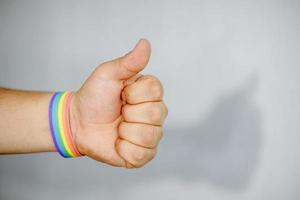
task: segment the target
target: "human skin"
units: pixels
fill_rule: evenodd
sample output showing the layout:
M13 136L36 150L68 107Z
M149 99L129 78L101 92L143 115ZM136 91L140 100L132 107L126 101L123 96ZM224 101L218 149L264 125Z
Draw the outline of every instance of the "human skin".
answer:
M100 64L88 78L79 90L75 91L69 108L70 116L70 124L75 144L80 153L95 160L119 167L134 168L143 166L155 156L158 144L162 136L162 127L167 114L167 108L163 101L163 90L162 85L156 77L149 75L142 76L139 72L143 70L147 64L150 57L151 49L150 44L146 39L141 39L132 51L123 56L113 60ZM21 91L1 88L0 91L0 154L8 154L42 152L51 152L56 151L51 136L48 120L48 108L51 97L54 93L46 92L41 92Z

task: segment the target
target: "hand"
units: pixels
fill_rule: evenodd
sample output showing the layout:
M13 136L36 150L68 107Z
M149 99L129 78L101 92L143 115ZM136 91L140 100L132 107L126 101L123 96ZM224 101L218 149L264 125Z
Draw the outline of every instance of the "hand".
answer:
M151 50L149 42L143 38L138 43L133 50L124 56L104 63L99 65L78 91L74 93L70 109L70 119L71 127L76 145L81 154L86 155L93 159L112 165L129 168L141 167L153 158L155 155L158 143L162 136L162 128L163 122L167 115L167 109L162 100L163 94L163 89L161 84L158 79L153 76L143 76L139 73L147 65L150 55Z

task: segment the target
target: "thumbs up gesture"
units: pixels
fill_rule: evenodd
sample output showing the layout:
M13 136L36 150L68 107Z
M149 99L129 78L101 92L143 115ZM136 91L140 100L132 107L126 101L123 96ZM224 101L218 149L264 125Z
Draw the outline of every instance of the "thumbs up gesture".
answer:
M85 155L93 159L115 166L130 168L134 168L141 167L153 158L157 150L157 146L162 136L162 126L167 114L167 106L162 102L163 93L163 89L159 80L153 76L147 75L143 76L139 72L143 70L147 64L150 57L151 50L150 43L146 40L142 38L137 44L132 51L123 56L99 65L78 91L74 93L70 109L70 123L76 145L81 154Z

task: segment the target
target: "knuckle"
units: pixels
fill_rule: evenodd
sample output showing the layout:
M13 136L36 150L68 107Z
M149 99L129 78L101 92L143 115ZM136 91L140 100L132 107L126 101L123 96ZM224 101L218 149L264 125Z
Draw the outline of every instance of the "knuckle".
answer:
M163 137L163 132L162 127L159 127L158 129L157 140L157 144Z
M141 77L141 80L151 80L155 79L158 80L155 76L151 75L145 75Z
M149 113L151 121L157 123L161 121L163 112L162 107L161 105L160 107L160 105L156 103L157 104L151 104L150 109L149 107L150 111Z
M162 108L165 115L166 116L167 116L169 111L168 112L168 108L164 102L162 102Z
M147 162L145 160L144 162L136 163L134 164L134 168L140 168L144 166Z
M160 82L153 82L150 84L150 88L149 89L151 94L157 99L162 99L163 95L163 90L161 85Z
M143 136L143 140L142 138L144 144L150 147L155 147L159 136L157 132L157 128L155 127L150 127L152 128L148 128L148 130L144 132Z
M140 149L135 151L133 157L134 155L134 159L136 163L137 164L143 162L147 156L148 152L147 153L147 149L143 148Z
M161 99L163 96L163 88L161 83L158 79L153 76L151 76L147 79L148 89L149 87L149 92L157 99Z
M143 166L147 163L153 159L156 153L156 149L143 149L142 151L141 149L138 156L142 156L141 158L143 159L136 159L134 165L137 168L139 168Z

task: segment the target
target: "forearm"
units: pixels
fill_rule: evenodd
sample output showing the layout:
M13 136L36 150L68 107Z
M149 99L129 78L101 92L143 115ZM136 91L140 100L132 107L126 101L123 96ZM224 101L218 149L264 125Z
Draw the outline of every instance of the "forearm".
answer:
M39 92L20 91L0 88L0 154L19 153L40 152L55 151L55 149L51 136L48 120L48 108L52 93Z

